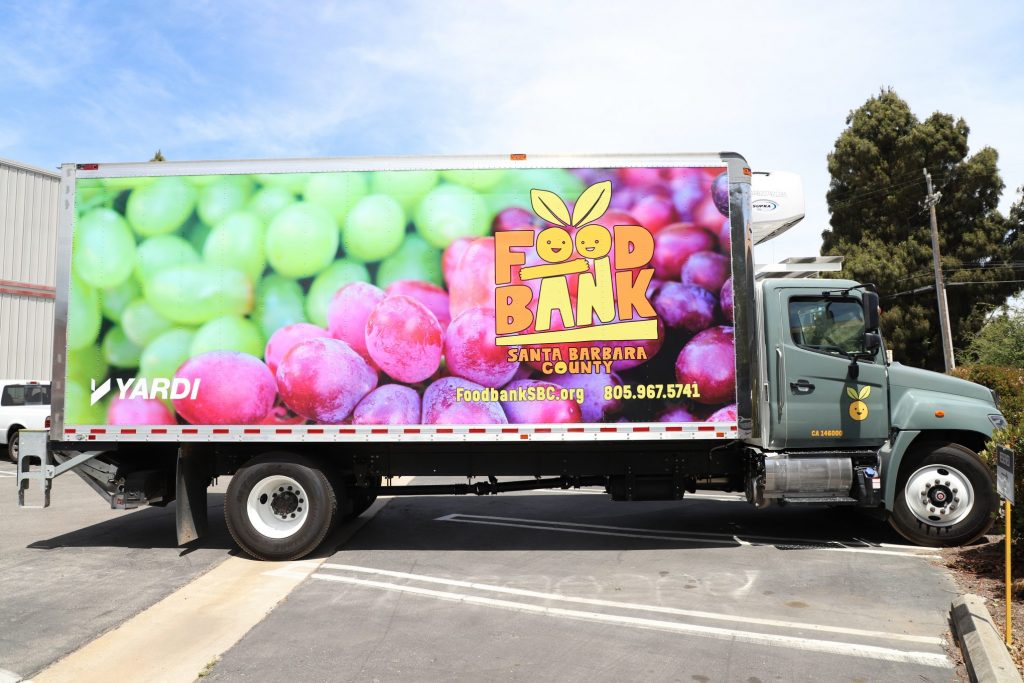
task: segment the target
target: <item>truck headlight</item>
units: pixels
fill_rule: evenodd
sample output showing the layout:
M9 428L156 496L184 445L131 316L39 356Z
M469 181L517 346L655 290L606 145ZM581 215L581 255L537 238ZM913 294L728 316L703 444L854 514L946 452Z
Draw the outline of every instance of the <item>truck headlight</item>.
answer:
M989 414L988 418L995 429L1003 429L1007 427L1007 422L1004 417L1000 414Z

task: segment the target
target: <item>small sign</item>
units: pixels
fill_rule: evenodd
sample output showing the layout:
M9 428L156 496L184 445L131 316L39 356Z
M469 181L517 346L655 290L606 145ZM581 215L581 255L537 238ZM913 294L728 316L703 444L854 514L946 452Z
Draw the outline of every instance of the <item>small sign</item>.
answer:
M1015 505L1014 496L1014 454L1013 450L999 446L997 450L996 486L998 494L1012 505Z

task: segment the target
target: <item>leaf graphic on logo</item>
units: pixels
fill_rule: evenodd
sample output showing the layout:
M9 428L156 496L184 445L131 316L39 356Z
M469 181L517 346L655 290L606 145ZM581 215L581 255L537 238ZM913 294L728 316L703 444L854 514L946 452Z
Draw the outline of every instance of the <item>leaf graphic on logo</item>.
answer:
M861 399L866 399L870 394L871 389L870 386L865 386L860 390L858 398Z
M571 218L568 209L562 200L554 193L549 191L533 189L531 192L531 201L533 209L538 216L547 222L564 226L570 226Z
M574 207L572 215L572 226L581 227L598 219L606 212L610 204L611 194L611 181L603 181L594 184L585 190L578 199Z
M849 398L853 400L858 400L858 396L856 392L853 388L847 387L846 392Z

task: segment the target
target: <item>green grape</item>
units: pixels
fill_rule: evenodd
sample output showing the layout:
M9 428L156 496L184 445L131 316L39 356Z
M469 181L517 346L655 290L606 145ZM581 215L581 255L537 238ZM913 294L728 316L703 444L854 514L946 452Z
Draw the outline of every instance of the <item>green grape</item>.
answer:
M203 257L207 263L235 268L246 273L255 281L259 279L266 267L266 259L264 253L265 230L261 219L254 213L241 211L229 215L214 227L204 244Z
M253 293L249 278L241 271L199 263L166 268L149 277L144 283L145 300L159 313L173 322L184 325L198 325L224 315L245 315L252 309Z
M367 180L365 174L357 172L340 172L338 173L319 173L310 175L303 193L305 200L324 208L332 215L339 226L343 226L351 209L367 194Z
M327 309L331 300L336 292L347 284L358 281L369 282L370 278L369 272L363 264L345 259L339 259L333 263L313 280L306 298L306 311L309 321L321 327L327 327Z
M237 316L223 316L212 320L201 326L196 332L190 348L190 353L192 357L206 352L222 350L237 351L249 354L258 358L262 358L264 353L265 341L258 327L250 320Z
M460 237L473 237L484 236L490 232L490 212L483 198L476 192L457 185L441 185L430 192L420 203L415 215L416 228L426 241L439 249L443 249Z
M103 186L117 192L125 190L134 190L151 185L159 179L155 176L131 176L125 177L95 179L102 183Z
M249 176L240 175L222 176L201 190L198 201L197 212L202 222L211 226L215 226L230 214L243 208L247 202L253 190L253 183Z
M401 204L407 215L412 215L419 203L426 194L438 184L439 174L436 170L411 170L409 171L380 171L372 173L370 183L372 193L389 195Z
M81 349L68 351L66 358L66 374L68 381L73 380L80 383L84 386L90 386L90 381L100 382L107 377L108 367L102 351L98 346L92 345Z
M125 334L124 330L119 326L114 326L105 334L102 345L104 356L108 364L117 368L134 368L139 365L141 348L129 339Z
M315 275L331 264L337 253L339 242L339 230L334 220L328 212L319 206L305 202L298 202L279 212L271 222L267 229L265 247L267 259L274 270L282 275L293 278L302 278Z
M129 303L141 295L141 290L135 278L129 278L115 287L103 289L99 294L101 308L104 316L115 323L120 322L123 310Z
M257 287L256 302L252 318L259 326L265 337L269 339L276 330L287 325L307 321L305 313L305 295L300 285L295 281L273 273L261 279Z
M79 350L95 343L100 329L101 319L98 294L95 289L73 274L71 280L68 305L67 320L67 343L68 349Z
M64 394L64 426L79 425L101 425L106 423L106 407L105 402L98 402L94 405L90 405L90 391L76 381L70 380L65 383Z
M157 273L167 268L199 262L199 255L189 242L177 235L160 235L141 241L137 251L138 257L136 267L136 277L142 283Z
M416 234L409 234L397 252L380 263L376 276L376 285L383 289L396 280L409 279L421 280L443 287L441 263L441 252L430 245Z
M295 195L284 187L269 186L261 189L254 194L247 204L246 209L255 213L262 219L264 223L268 223L276 214L296 200Z
M161 177L154 182L134 190L130 193L126 207L126 218L136 233L146 237L174 232L182 226L192 213L196 203L196 190L185 180L178 177Z
M184 328L174 328L164 332L155 338L146 346L141 355L138 375L151 379L156 378L173 378L179 367L191 357L191 346L195 335L194 331Z
M504 169L450 169L441 172L441 176L447 181L481 192L484 192L491 189L501 182L506 173Z
M173 325L169 320L161 315L145 300L140 298L130 303L124 310L122 314L121 327L129 340L139 347L144 347L160 334L170 329Z
M77 275L88 284L98 288L115 287L129 278L136 263L136 248L135 239L128 225L119 213L107 208L96 208L87 213L76 223L73 239L73 267Z
M342 243L346 256L365 262L379 261L395 252L401 245L405 236L406 218L401 206L397 201L386 195L377 194L364 197L351 209L342 231Z
M273 174L259 174L255 176L256 180L261 184L268 187L281 187L296 195L302 194L311 174L303 173L275 173Z

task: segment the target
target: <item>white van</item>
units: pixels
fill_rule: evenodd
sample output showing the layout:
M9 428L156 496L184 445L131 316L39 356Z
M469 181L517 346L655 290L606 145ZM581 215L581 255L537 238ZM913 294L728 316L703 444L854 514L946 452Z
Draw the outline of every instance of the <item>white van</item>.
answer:
M50 386L48 382L29 380L0 380L0 442L6 446L7 455L12 461L17 462L19 437L17 432L22 429L43 429L50 412Z

